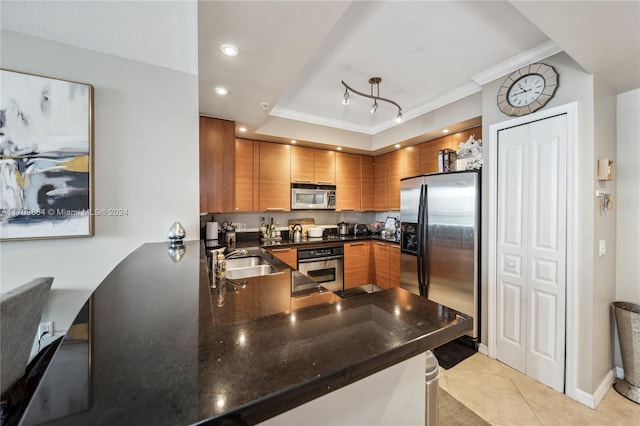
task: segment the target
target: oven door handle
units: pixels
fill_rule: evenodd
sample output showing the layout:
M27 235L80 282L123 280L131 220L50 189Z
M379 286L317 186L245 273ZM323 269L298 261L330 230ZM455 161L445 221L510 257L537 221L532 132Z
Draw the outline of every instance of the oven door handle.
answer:
M330 256L318 258L304 259L300 259L298 260L298 264L303 263L308 263L324 261L335 260L343 259L345 257L341 255L336 255L338 256Z

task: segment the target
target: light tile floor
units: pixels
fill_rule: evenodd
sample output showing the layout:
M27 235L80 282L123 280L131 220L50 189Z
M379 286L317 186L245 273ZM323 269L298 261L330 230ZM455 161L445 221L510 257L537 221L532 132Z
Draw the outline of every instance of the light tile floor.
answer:
M569 425L619 425L640 426L640 405L636 404L619 394L611 387L597 408L593 410L546 386L528 377L514 369L498 361L478 353L448 370L440 369L440 387L444 389L474 412L493 425L552 425L556 426Z

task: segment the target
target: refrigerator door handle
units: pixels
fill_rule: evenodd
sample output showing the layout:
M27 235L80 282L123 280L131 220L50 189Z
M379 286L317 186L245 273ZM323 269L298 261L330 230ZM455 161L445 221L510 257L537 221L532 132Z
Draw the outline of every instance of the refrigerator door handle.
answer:
M419 208L418 213L418 228L417 243L418 247L417 254L417 266L420 295L426 297L427 295L427 259L426 246L428 242L427 237L427 198L428 186L424 183L421 187Z

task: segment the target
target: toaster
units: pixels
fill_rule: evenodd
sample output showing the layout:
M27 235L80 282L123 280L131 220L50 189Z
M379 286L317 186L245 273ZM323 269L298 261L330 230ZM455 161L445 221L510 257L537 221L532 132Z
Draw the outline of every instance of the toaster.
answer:
M353 232L355 236L362 235L367 235L368 233L368 226L365 224L356 224L354 227L354 228Z

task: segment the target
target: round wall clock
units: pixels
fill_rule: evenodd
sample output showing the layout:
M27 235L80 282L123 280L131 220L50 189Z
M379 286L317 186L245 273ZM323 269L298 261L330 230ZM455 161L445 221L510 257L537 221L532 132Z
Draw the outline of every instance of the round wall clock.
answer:
M548 65L540 63L535 63L524 67L514 72L505 79L498 92L497 101L498 108L504 113L510 116L522 116L533 112L541 108L553 97L558 86L558 75L554 68Z

